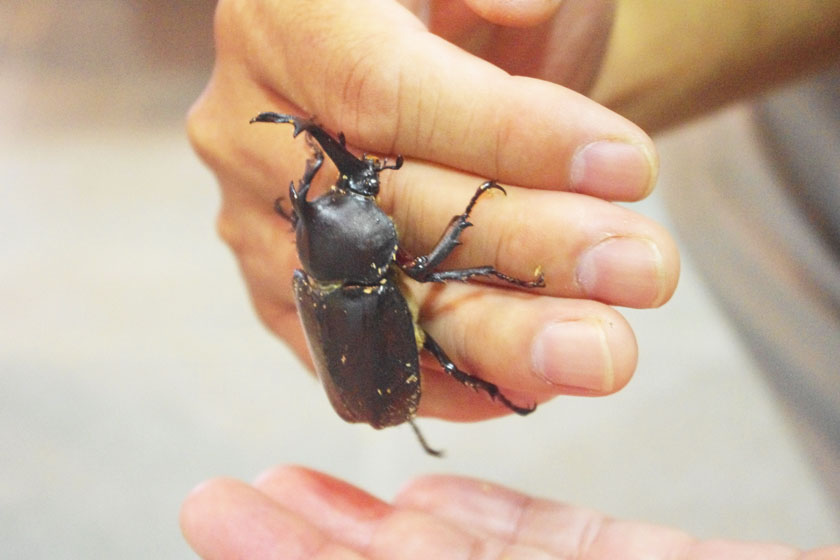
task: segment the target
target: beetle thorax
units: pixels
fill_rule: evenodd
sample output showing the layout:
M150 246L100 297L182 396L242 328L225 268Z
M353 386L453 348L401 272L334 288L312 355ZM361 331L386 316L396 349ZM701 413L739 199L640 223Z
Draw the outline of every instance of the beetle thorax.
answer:
M377 284L385 275L395 255L398 239L393 222L377 205L373 198L341 189L334 189L303 207L296 226L297 246L302 265L308 275L323 283L340 282L344 284Z

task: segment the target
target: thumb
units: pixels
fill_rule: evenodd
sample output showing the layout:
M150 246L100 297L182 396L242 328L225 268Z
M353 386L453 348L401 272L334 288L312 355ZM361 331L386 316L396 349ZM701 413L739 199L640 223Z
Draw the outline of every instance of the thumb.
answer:
M545 79L583 93L591 89L600 70L611 32L615 10L615 0L465 0L461 2L435 3L429 14L428 24L431 31L477 56L490 62L511 74Z
M484 19L491 23L511 27L531 27L545 22L555 14L565 2L561 0L464 0L471 10Z

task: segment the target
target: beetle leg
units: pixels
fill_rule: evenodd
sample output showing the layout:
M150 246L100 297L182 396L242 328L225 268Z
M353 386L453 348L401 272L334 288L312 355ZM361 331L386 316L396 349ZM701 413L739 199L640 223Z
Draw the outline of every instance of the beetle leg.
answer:
M408 421L417 437L421 445L426 452L431 455L437 457L442 457L444 453L440 450L437 450L430 447L425 438L419 429L415 422L413 417L409 417Z
M381 164L377 166L377 171L388 170L397 170L401 168L404 162L404 159L402 155L398 155L396 159L394 164L389 164L386 158Z
M311 144L314 150L314 157L307 160L303 177L299 180L297 189L295 189L293 181L289 187L289 197L293 207L291 215L288 218L295 226L302 211L302 206L306 204L307 195L314 177L322 166L324 159L324 153L316 145ZM284 217L288 217L286 213L279 205L280 198L275 203L275 210Z
M427 281L426 277L460 244L458 240L463 230L474 225L468 221L471 212L479 197L486 192L492 189L497 189L505 193L504 189L493 181L482 183L472 197L463 213L452 218L447 228L436 245L429 254L412 259L405 263L402 267L409 276L419 281Z
M491 189L495 189L505 193L504 189L493 181L485 181L477 190L469 202L463 214L453 217L443 235L431 252L426 255L412 258L406 251L400 249L397 256L397 262L407 275L420 282L444 282L448 280L457 280L464 281L476 276L493 276L516 286L527 288L543 287L545 283L543 274L539 274L536 280L526 281L515 278L498 271L490 266L485 266L465 269L445 271L437 271L433 270L460 244L459 238L464 229L473 225L468 219L471 212L480 196Z
M458 368L434 339L426 331L425 335L424 348L430 352L438 361L446 372L462 384L476 390L480 389L486 392L492 398L499 401L505 406L514 412L520 415L525 415L529 414L535 410L536 406L526 407L521 407L514 404L501 393L496 385L479 378L463 371Z
M525 288L536 288L545 287L544 274L540 272L537 276L536 280L527 281L516 278L503 273L490 266L479 267L432 272L427 274L423 281L426 282L445 282L449 280L466 281L473 277L480 276L492 276L514 285Z
M299 180L297 193L302 196L304 201L312 181L324 162L324 153L316 144L309 144L313 147L314 157L307 160L303 177Z

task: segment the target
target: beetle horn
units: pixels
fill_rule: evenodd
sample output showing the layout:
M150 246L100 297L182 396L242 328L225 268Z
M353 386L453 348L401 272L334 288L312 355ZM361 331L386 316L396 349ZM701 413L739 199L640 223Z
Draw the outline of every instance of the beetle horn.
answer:
M319 144L343 175L353 176L367 169L367 164L355 156L345 148L343 144L335 139L312 120L296 116L271 112L264 112L253 118L250 122L290 123L294 125L294 131L293 136L297 137L303 131L308 132Z

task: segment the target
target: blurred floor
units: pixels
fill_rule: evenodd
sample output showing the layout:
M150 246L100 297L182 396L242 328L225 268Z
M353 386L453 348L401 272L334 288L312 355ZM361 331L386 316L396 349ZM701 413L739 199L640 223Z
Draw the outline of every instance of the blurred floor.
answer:
M638 335L642 355L635 380L618 395L603 399L559 398L532 416L462 426L423 419L427 438L449 452L445 460L424 457L407 427L378 432L339 421L319 388L282 345L266 333L254 317L232 256L215 237L212 224L218 202L213 178L192 155L182 130L182 116L205 82L211 62L211 2L79 1L65 8L40 0L0 3L0 233L0 450L0 556L11 558L191 558L177 527L178 504L191 487L206 477L224 474L250 479L270 464L294 462L325 470L387 498L413 474L448 471L482 477L619 516L677 526L700 536L782 541L808 548L840 541L837 517L753 363L697 277L687 254L678 294L663 310L626 312ZM680 149L693 134L701 142L713 142L700 123L661 139L662 190L680 187ZM739 127L744 113L737 107L712 119ZM667 223L658 197L637 208Z

